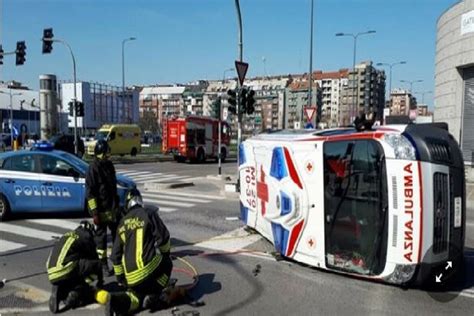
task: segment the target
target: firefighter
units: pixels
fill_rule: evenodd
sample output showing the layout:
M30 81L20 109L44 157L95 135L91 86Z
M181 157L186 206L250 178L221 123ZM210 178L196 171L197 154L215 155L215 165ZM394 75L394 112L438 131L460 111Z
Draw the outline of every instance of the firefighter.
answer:
M125 285L127 289L125 292L111 294L106 306L106 315L112 315L119 312L123 314L133 313L141 309L154 309L159 307L161 301L160 297L163 290L168 284L172 269L172 262L170 258L170 238L168 230L159 217L157 211L144 208L141 196L137 189L132 189L127 193L126 200L125 214L118 226L116 241L113 246L111 258L118 283Z
M109 160L110 148L105 140L97 140L94 150L94 159L89 166L86 178L86 196L88 209L96 227L96 231L95 240L97 248L97 252L102 263L103 271L108 276L113 274L109 268L107 262L107 227L110 229L112 238L114 241L117 224L119 201L117 193L117 183L115 169L112 162Z
M59 310L59 302L64 301L66 308L75 308L91 302L95 299L105 305L108 295L104 290L99 290L103 284L103 276L100 262L95 248L94 235L94 226L90 223L86 221L82 221L76 229L65 234L55 244L49 256L46 264L47 268L48 279L52 284L52 291L49 302L49 308L52 313L57 313ZM90 285L95 279L97 280L95 288Z

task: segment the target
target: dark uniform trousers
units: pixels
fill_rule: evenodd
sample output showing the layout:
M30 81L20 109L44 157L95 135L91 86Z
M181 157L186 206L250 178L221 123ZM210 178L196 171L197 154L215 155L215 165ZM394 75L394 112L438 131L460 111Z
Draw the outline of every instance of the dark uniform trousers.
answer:
M105 221L101 220L100 224L96 225L96 229L94 237L94 240L97 247L97 252L99 257L102 261L106 260L107 256L106 249L107 251L107 227L111 231L112 243L114 242L116 234L117 227L119 222L115 220L116 217L109 221L105 220ZM103 215L99 212L99 216Z
M72 291L76 291L84 301L93 301L94 297L94 291L91 291L91 283L95 280L103 280L101 263L100 260L92 259L79 259L74 270L72 271L66 276L57 281L51 281L52 284L59 287L59 293L61 294L60 301L66 298L68 293Z
M136 285L129 287L125 293L116 293L111 299L115 301L112 304L116 310L135 312L143 306L143 299L148 295L160 295L165 287L167 286L173 267L172 261L169 255L165 255L157 268L151 275L142 282Z

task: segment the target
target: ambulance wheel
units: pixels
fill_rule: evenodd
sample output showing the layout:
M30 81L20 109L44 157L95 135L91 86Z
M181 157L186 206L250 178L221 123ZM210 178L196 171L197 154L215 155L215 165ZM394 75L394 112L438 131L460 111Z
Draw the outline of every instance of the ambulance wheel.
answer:
M8 219L10 211L10 207L8 202L4 196L0 194L0 222L5 221Z
M201 147L198 151L197 156L197 162L199 163L203 163L205 160L205 154L203 149Z
M131 156L134 157L137 155L137 150L134 146L134 148L132 148L131 152Z

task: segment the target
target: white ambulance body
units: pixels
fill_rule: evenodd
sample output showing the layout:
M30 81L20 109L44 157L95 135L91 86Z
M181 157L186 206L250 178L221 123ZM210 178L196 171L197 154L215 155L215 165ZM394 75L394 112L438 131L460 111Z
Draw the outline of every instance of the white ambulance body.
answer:
M247 225L253 228L274 244L276 251L284 256L315 267L398 284L405 284L414 281L425 283L435 279L435 275L445 267L448 260L455 261L452 276L462 261L465 230L465 186L462 156L457 144L447 131L434 125L395 125L382 127L366 132L358 132L351 128L344 128L320 131L285 131L258 135L241 143L239 155L241 194L241 219Z

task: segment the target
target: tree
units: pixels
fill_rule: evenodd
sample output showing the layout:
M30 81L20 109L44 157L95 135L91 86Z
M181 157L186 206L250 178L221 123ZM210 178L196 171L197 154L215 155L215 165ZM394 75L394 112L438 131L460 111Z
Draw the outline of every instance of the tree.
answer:
M148 110L144 110L141 117L140 118L139 125L142 131L142 132L147 131L151 131L153 134L157 134L160 130L157 117L156 114L152 111Z

